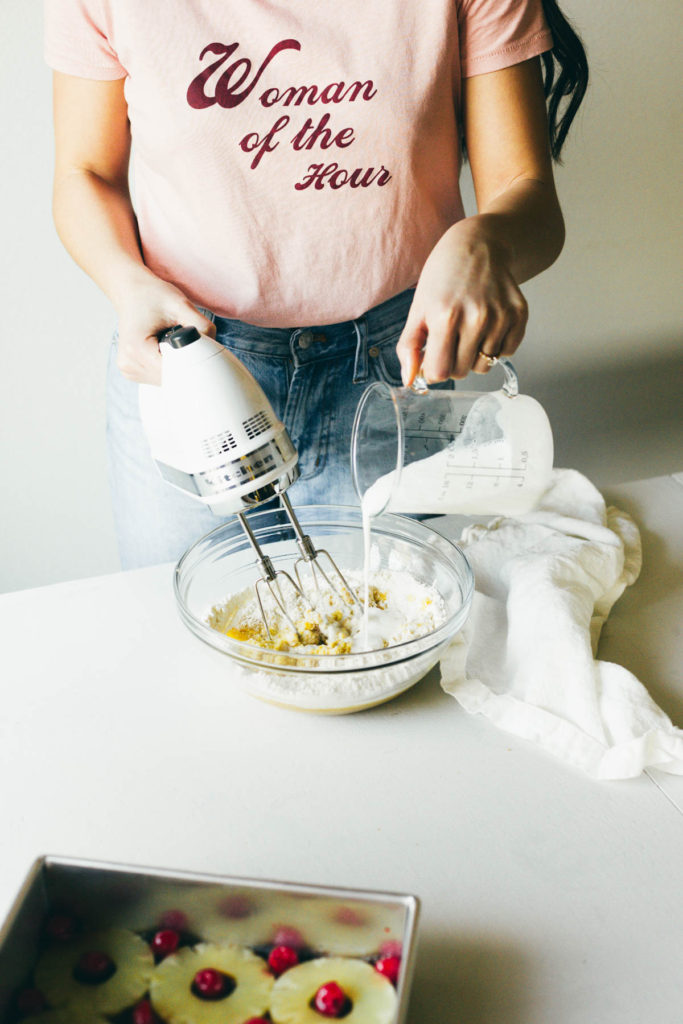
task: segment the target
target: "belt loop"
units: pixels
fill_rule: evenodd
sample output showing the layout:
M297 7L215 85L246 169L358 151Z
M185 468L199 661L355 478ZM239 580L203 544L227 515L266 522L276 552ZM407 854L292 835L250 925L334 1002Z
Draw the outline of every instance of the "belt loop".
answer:
M353 384L362 384L366 383L368 378L367 327L367 323L365 315L358 320L351 321L355 330L357 341L353 375Z
M303 331L303 328L296 328L291 331L289 342L290 346L290 355L295 368L300 367L300 361L297 343L298 340Z

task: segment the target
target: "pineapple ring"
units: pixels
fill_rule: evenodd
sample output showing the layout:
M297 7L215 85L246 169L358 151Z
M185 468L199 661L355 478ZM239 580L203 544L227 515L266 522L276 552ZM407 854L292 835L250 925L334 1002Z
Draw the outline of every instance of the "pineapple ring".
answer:
M308 930L311 948L327 956L366 957L373 956L386 940L401 938L403 922L397 920L384 908L363 901L345 900L328 903L312 901L309 909L310 921Z
M138 1000L145 994L154 966L154 958L146 942L128 929L111 928L103 931L85 934L63 945L50 947L41 957L35 971L35 986L43 992L49 1003L58 1007L63 1006L75 1012L87 1011L92 1015L96 1013L118 1013ZM97 984L82 983L75 978L73 973L81 955L92 950L103 951L116 965L115 973L105 981Z
M321 985L334 981L342 988L352 1005L350 1012L343 1017L345 1024L390 1024L394 1021L397 1007L397 997L392 984L378 973L367 962L339 957L329 957L309 961L294 967L282 974L273 987L270 1012L275 1024L320 1024L325 1017L309 1005Z
M185 947L164 959L155 969L150 986L150 997L154 1010L170 1024L241 1024L249 1018L263 1015L268 1009L273 980L264 960L247 949L237 946L202 943L194 947ZM226 998L214 1001L201 999L192 992L192 984L197 972L211 967L229 976L235 981L235 988Z

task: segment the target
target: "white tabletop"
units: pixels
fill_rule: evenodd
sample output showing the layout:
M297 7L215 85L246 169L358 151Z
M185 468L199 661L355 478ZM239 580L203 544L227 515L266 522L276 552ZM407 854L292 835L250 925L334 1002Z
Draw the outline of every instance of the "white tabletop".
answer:
M436 671L401 698L362 714L339 717L311 716L262 704L231 686L230 665L192 637L175 614L170 565L1 596L2 650L0 917L4 915L34 857L47 853L213 873L415 893L423 900L419 950L409 1024L551 1024L680 1024L683 995L683 922L676 897L683 887L683 780L653 772L628 782L596 783L467 713L440 690ZM643 529L646 562L641 579L618 603L606 627L600 654L632 668L677 723L683 725L680 627L682 615L683 479L667 477L610 489L609 500L634 513Z

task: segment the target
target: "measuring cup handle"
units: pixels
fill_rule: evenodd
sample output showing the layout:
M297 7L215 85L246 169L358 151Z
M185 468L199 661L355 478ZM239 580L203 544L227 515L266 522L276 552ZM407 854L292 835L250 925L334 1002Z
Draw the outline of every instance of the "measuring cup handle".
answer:
M519 394L519 384L517 372L511 362L506 358L501 358L496 360L496 364L502 368L505 378L502 388L503 393L508 397L513 398ZM422 394L428 393L429 387L421 373L418 373L410 387L415 393Z
M504 373L505 379L502 389L503 393L508 397L513 398L517 396L519 392L519 384L517 372L511 362L506 358L502 358L497 361Z

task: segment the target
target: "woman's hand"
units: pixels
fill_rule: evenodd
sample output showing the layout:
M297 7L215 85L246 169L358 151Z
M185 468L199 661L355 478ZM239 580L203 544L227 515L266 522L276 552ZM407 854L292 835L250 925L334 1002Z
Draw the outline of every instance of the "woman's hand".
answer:
M179 289L145 271L140 280L126 290L125 298L118 303L119 325L118 356L117 366L126 378L137 382L157 385L161 383L161 358L158 345L158 335L161 331L179 324L183 326L194 326L202 333L215 338L215 325L201 314Z
M430 254L421 273L406 324L397 346L404 384L409 385L419 371L429 383L464 377L470 372L486 373L492 364L487 358L513 354L522 341L527 321L527 303L511 273L511 254L495 233L495 219L485 215L468 218L455 224L444 234Z
M544 270L557 258L564 242L564 226L553 180L543 83L539 58L534 58L508 68L463 79L461 108L467 151L479 214L458 222L442 236L424 265L406 326L397 347L405 383L410 384L421 364L426 380L437 381L464 377L470 369L484 374L491 367L485 356L509 355L517 349L524 335L528 309L518 285Z

